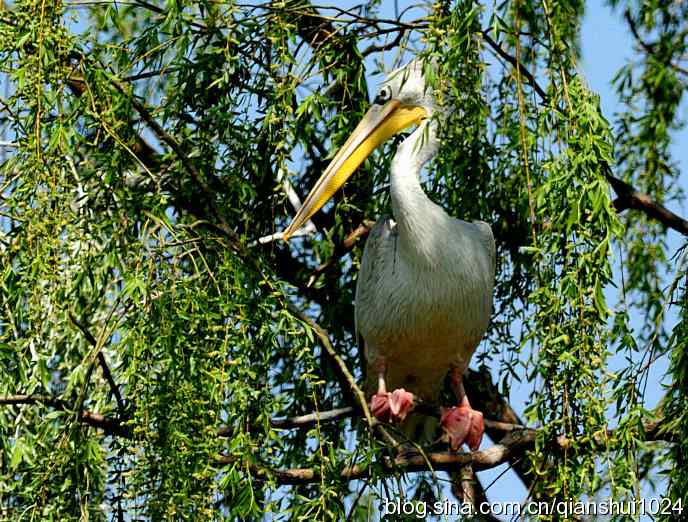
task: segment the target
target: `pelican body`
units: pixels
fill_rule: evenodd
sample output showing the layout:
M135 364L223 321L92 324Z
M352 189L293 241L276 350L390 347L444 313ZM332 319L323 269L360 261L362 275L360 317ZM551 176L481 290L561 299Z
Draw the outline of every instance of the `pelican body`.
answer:
M417 399L437 404L445 375L450 372L458 403L456 407L443 411L441 423L452 449L457 449L464 441L474 450L479 446L483 430L482 414L471 408L462 386L462 375L487 328L491 314L495 267L495 245L490 226L483 222L467 222L450 216L424 194L419 178L422 166L435 155L439 146L437 115L442 114L424 80L421 62L415 61L392 73L383 84L371 108L315 185L284 235L286 240L323 205L377 146L405 128L415 125L416 129L399 145L391 164L390 186L393 218L380 218L371 231L365 246L356 288L356 326L364 340L369 379L367 389L372 394L371 411L382 421L404 421Z

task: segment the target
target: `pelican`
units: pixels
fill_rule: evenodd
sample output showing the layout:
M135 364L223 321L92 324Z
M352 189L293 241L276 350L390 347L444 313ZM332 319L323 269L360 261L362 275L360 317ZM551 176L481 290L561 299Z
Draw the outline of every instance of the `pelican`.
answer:
M355 295L355 326L363 338L368 371L371 412L382 422L404 421L419 399L432 404L438 404L443 383L448 371L457 402L452 409L441 408L440 424L444 432L443 438L455 452L465 442L472 451L479 447L484 431L483 414L471 408L462 383L463 374L488 325L491 313L495 268L495 244L490 226L483 222L467 222L450 216L424 193L419 178L422 166L435 156L439 146L438 119L444 114L424 80L422 61L414 60L385 79L368 111L316 183L283 235L286 240L329 200L373 150L394 135L412 126L417 127L398 147L391 163L390 190L393 218L381 217L371 230L364 249Z

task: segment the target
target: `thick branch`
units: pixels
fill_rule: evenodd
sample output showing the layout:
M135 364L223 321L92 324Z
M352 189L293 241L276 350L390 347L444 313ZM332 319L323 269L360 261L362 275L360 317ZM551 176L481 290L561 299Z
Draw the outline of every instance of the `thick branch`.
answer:
M477 471L494 468L509 460L516 454L521 454L534 443L536 434L535 430L525 430L508 434L501 442L483 450L470 453L457 453L441 452L422 455L400 455L393 459L383 459L378 463L387 473L400 472L420 472L430 470L429 465L436 471L454 471L470 464ZM280 484L299 484L319 482L321 478L319 469L309 468L273 469L254 464L250 466L252 473L258 477L272 477ZM339 474L340 479L346 481L371 477L371 466L357 464L352 466L346 466ZM221 465L231 465L241 461L235 456L220 456L217 462Z
M437 452L424 455L400 455L393 459L383 459L379 462L386 472L418 472L431 470L455 472L470 465L475 472L498 466L508 461L513 462L523 457L532 446L538 435L539 429L526 428L496 421L486 421L486 429L501 430L506 433L500 442L478 452ZM252 474L259 478L271 477L281 484L301 484L321 481L319 469L309 468L275 469L255 464L249 464ZM107 417L101 414L83 410L78 417L80 421L103 430L107 434L131 438L131 430L118 419ZM43 404L61 410L69 410L69 405L60 399L49 395L11 395L0 397L0 405L14 405ZM299 427L320 420L331 420L351 415L352 411L348 408L341 409L282 420L276 420L272 424L283 427ZM665 432L662 418L644 423L645 440L675 442L674 434ZM371 468L366 465L346 466L340 473L340 479L347 481L371 476ZM568 449L574 442L565 436L558 436L550 443L554 451ZM606 435L600 434L590 442L592 450L605 449L608 438L614 434L613 430ZM219 455L216 462L221 465L230 465L242 461L238 457ZM218 430L218 436L227 436L230 431L226 428Z
M492 381L489 370L484 366L477 371L469 369L466 377L463 381L467 394L476 408L481 411L488 412L491 418L501 422L501 425L494 425L492 421L485 423L486 434L494 441L499 441L505 432L505 427L511 425L520 425L524 424L512 407L499 391ZM521 458L512 462L512 468L527 489L533 480L529 463Z
M487 522L501 522L493 513L482 513L478 507L489 505L486 493L480 481L473 470L472 466L469 465L462 468L457 472L451 473L452 481L452 492L460 502L471 505L474 513L481 513L480 519L478 519Z
M90 426L101 429L108 435L114 435L126 438L131 438L131 432L129 428L123 424L120 420L97 413L86 410L82 410L79 415L79 420L84 423ZM70 406L66 402L56 397L48 395L20 395L0 396L0 405L22 405L43 404L62 411L70 411Z
M685 235L688 235L688 221L674 213L655 201L647 194L639 191L629 184L621 180L610 175L607 175L607 179L618 197L612 202L618 213L630 208L644 212L647 216L660 222L669 228L673 229Z

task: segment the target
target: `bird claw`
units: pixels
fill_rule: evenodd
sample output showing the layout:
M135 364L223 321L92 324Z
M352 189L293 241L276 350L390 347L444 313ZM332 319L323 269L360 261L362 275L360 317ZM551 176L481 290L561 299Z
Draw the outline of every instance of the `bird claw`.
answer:
M446 409L443 408L440 422L441 426L444 431L443 440L448 443L452 451L457 451L464 442L467 444L471 451L475 451L479 448L484 432L484 421L482 412L474 410L469 406L461 405Z
M403 421L414 406L414 395L401 388L393 391L390 398L390 408L392 415L395 420Z
M370 409L373 415L381 422L389 422L391 416L390 399L390 392L379 392L372 396L370 403Z
M402 388L389 392L379 392L372 396L370 404L371 413L381 422L399 422L403 421L414 406L414 396Z

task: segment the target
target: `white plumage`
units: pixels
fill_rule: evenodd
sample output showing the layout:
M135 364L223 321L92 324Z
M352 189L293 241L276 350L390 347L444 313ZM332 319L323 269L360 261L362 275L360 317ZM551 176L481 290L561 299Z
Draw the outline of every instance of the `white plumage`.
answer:
M372 107L318 182L285 235L290 234L325 202L375 147L398 131L413 124L418 126L399 146L392 161L390 186L393 218L382 218L377 221L366 242L356 289L356 325L365 342L369 394L377 390L370 405L377 416L384 420L403 420L412 407L411 394L431 403L437 403L444 378L451 369L459 406L443 415L442 423L453 449L466 440L474 450L482 436L482 415L470 408L461 383L461 376L487 328L491 314L495 267L495 245L490 226L483 222L467 222L452 217L429 199L422 189L419 178L423 165L435 155L439 147L437 109L434 98L426 87L420 62L416 61L390 75L381 88ZM404 389L388 393L387 389Z

